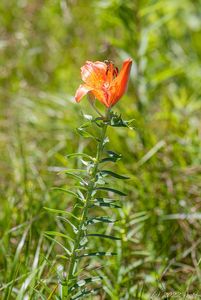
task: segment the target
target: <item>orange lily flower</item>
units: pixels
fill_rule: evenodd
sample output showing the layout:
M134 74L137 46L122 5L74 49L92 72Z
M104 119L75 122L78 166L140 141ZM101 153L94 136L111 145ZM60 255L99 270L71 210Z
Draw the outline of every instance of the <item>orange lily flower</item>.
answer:
M129 58L124 61L121 71L119 73L117 68L115 68L113 62L103 62L97 61L95 62L87 61L85 65L81 69L81 76L84 83L80 85L76 92L75 99L78 102L87 94L97 99L104 104L107 108L111 108L113 106L118 102L125 92L127 87L128 82L132 63L132 59Z

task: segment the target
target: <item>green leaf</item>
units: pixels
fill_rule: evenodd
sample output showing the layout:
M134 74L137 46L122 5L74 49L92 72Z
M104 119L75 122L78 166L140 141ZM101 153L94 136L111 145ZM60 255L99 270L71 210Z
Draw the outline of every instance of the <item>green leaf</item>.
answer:
M69 257L62 255L57 254L56 257L59 258L66 260L69 260Z
M63 170L60 172L58 173L64 173L66 172L75 173L73 172L78 173L86 173L86 170L84 169L79 169L75 168L77 169L69 169Z
M68 255L71 256L71 252L63 245L55 239L48 235L44 233L44 236L50 240L56 243L62 248L63 248Z
M134 129L134 127L130 125L135 121L135 119L131 119L131 120L124 121L126 125L126 127L128 127L130 129Z
M102 252L98 251L100 252L87 253L79 256L77 256L77 259L85 257L90 257L97 256L95 257L106 256L116 256L117 254L118 253L110 252Z
M129 179L129 177L121 175L111 171L107 170L101 170L100 173L102 176L112 175L110 176L120 179Z
M54 187L51 189L64 192L77 198L79 198L77 194L76 193L69 190L62 188Z
M88 121L82 124L79 128L86 128L91 126L92 124L91 120L88 119Z
M111 188L103 187L97 187L96 190L101 190L111 192L122 196L126 196L126 194L121 191Z
M106 235L102 234L93 233L91 234L87 234L88 237L92 236L91 237L93 236L94 237L98 237L114 240L121 240L121 238L115 237L110 235Z
M121 206L115 203L119 203L118 202L117 200L113 200L106 198L97 198L93 200L93 203L91 207L96 206L104 207L117 208L121 208Z
M79 280L79 281L70 288L70 292L75 290L76 288L80 288L85 286L89 283L90 283L102 280L104 278L101 276L93 276L95 277L91 277Z
M75 216L75 215L70 212L56 209L48 208L49 207L44 207L44 209L52 213L56 213L65 214L74 218L77 220L79 220L79 218Z
M87 188L83 186L79 185L74 185L75 188L79 188L81 190L87 191ZM79 199L81 200L83 200L78 197L78 194L76 194Z
M91 201L95 201L96 203L96 201L102 203L100 202L109 203L116 203L120 201L121 200L115 199L106 198L100 197L98 197L93 200Z
M97 173L96 180L96 185L105 185L106 183L107 182L103 179L103 175L102 177L100 173L98 175Z
M79 188L77 191L78 196L79 194L79 200L80 198L82 202L83 201L85 200L85 196L84 195Z
M99 202L95 202L91 207L91 208L95 206L103 207L116 208L121 208L123 207L112 203Z
M90 160L94 161L94 158L85 153L74 153L66 155L66 158L83 157L84 157Z
M108 143L109 143L109 138L107 137L106 136L103 142L103 146Z
M87 138L91 138L97 141L97 138L95 137L90 133L85 130L81 127L76 129L78 130L77 131L82 137Z
M107 151L108 155L108 157L104 158L100 161L100 163L109 162L115 162L121 159L122 155L120 154L118 154L110 150L111 151Z
M74 239L62 233L55 231L45 231L46 236L47 235L56 236L63 237L69 240L74 242Z
M125 121L122 120L121 117L113 117L111 120L109 125L113 127L127 127Z
M78 229L77 228L71 221L66 218L62 216L57 216L57 218L62 220L70 225L74 232L75 233L77 234L78 233Z
M71 298L71 300L75 300L80 298L86 295L93 294L94 294L99 290L101 289L99 288L98 288L91 290L85 289L81 290L78 294Z
M99 223L101 222L106 223L114 223L118 221L116 220L110 219L110 218L106 216L101 216L103 217L96 217L88 218L86 222L87 226L88 225Z
M78 180L82 181L83 183L83 181L82 177L76 174L66 171L64 173L69 176Z
M88 243L88 240L86 236L84 236L81 240L79 244L81 247L82 247Z
M106 125L108 125L108 122L103 118L105 117L98 117L92 120L92 122L96 124L99 128L102 128Z
M131 125L132 123L135 119L130 120L126 121L122 119L121 115L117 115L116 113L111 112L109 124L107 124L113 127L127 127L131 129L133 129L133 127Z

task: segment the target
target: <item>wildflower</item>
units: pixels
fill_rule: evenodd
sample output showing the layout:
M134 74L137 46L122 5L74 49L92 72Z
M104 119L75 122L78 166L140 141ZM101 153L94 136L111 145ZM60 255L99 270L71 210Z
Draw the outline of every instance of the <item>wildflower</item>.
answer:
M115 68L113 63L108 61L103 62L97 61L95 62L87 61L85 65L81 69L81 76L84 83L80 85L76 92L75 99L79 103L83 97L87 94L89 94L90 98L97 99L102 103L108 108L110 108L116 104L124 94L126 90L129 78L132 61L129 57L123 63L121 71L119 73L117 68Z

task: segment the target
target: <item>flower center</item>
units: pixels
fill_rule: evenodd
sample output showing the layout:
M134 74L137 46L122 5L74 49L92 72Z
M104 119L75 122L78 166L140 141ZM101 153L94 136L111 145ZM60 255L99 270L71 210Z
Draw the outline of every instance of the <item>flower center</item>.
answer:
M110 85L110 83L108 82L104 82L103 87L103 88L108 89Z

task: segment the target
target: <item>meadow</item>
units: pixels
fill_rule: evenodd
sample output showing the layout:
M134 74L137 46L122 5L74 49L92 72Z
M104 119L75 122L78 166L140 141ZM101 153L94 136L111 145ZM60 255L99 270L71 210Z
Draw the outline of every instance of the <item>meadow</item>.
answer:
M85 271L101 278L95 285L101 288L94 294L82 295L80 299L144 300L181 299L201 299L201 150L201 0L46 0L1 0L0 5L0 285L0 300L52 299L63 300L59 278L61 270L66 272L67 264L63 248L56 243L55 239L65 246L66 240L61 236L49 238L45 232L64 232L64 223L46 208L69 211L75 201L73 195L60 192L53 187L73 189L74 179L67 177L63 170L83 167L79 159L66 157L73 152L83 152L94 155L96 150L95 142L89 138L85 139L75 130L84 123L86 116L96 115L86 98L78 105L74 99L75 92L81 82L80 69L87 60L94 61L112 60L120 69L124 59L131 57L133 61L128 90L113 110L127 120L133 119L134 130L127 128L109 128L108 133L111 149L122 154L122 159L115 165L115 172L129 176L128 180L122 182L114 178L111 186L124 191L128 195L121 200L121 209L106 208L107 214L120 220L114 224L104 225L104 231L109 235L112 231L122 239L116 240L91 239L89 245L99 251L114 251L118 255L110 257L93 257L85 261ZM103 228L97 224L94 229L102 233ZM68 227L68 235L73 234Z

